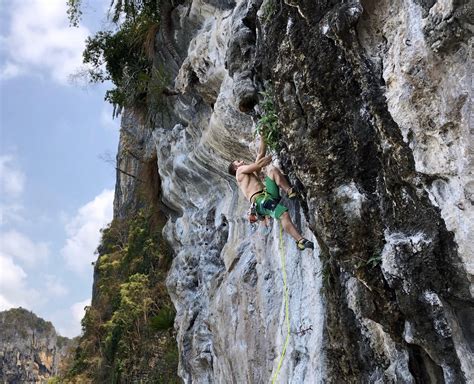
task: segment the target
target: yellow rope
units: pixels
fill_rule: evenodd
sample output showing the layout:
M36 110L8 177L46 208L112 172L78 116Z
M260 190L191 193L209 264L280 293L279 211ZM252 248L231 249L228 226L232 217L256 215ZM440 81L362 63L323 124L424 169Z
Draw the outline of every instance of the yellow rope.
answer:
M279 246L281 259L283 279L284 289L285 316L285 321L287 329L287 333L282 352L281 353L277 369L272 379L272 384L275 384L279 374L283 361L289 341L290 335L289 305L288 293L287 280L285 258L285 256L283 240L282 225L280 220L279 241Z

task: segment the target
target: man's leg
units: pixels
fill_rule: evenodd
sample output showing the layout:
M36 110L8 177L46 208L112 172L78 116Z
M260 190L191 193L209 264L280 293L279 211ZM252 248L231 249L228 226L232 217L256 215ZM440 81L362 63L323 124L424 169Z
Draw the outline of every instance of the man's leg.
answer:
M285 177L277 167L271 166L273 167L269 167L267 174L271 179L275 181L279 188L280 187L286 194L290 188L291 188L286 178Z
M297 246L299 250L310 249L314 249L314 244L310 241L304 238L298 231L292 222L291 217L286 210L280 217L281 222L283 229L295 239Z
M296 228L292 222L292 221L288 212L286 211L281 215L280 219L284 230L289 234L297 241L303 238Z

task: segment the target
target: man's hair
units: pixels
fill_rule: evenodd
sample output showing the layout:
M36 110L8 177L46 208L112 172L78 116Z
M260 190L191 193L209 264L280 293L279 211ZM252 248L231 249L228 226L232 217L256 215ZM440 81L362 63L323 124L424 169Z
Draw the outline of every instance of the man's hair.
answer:
M236 176L236 167L234 163L235 162L231 162L229 165L228 169L228 173L231 175Z

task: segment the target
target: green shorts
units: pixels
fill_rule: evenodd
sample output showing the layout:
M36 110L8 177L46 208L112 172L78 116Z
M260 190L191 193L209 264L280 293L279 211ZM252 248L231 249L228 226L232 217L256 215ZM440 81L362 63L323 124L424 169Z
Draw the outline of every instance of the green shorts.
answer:
M264 181L265 187L264 193L257 196L255 201L257 210L257 213L263 216L270 216L278 220L284 212L288 211L288 208L281 204L279 204L280 198L279 189L275 181L270 178L266 176Z

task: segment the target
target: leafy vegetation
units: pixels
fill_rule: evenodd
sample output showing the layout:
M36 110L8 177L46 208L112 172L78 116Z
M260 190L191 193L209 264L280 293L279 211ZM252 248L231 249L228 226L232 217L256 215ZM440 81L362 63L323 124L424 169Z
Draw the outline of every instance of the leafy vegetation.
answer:
M148 378L142 382L155 382L170 383L179 382L177 375L178 353L173 333L174 311L164 283L171 261L171 254L161 235L163 221L156 217L151 208L149 212L142 210L129 220L114 220L102 233L101 243L98 248L99 256L95 268L95 278L93 300L82 321L83 333L72 365L65 379L66 382L83 382L122 383L142 380L144 374Z
M382 258L380 254L377 254L373 256L366 261L366 265L370 267L371 268L373 268L378 265L381 264L382 260Z
M82 321L83 332L72 363L64 381L71 383L95 382L102 383L152 382L161 383L179 382L177 375L178 353L173 333L174 311L164 283L171 261L171 253L161 235L165 219L154 204L152 196L157 192L151 182L142 184L152 189L140 191L137 195L141 207L149 207L126 219L114 219L110 225L102 231L101 243L98 248L98 259L95 264L93 298ZM87 67L87 80L94 83L111 81L115 87L106 92L105 99L114 105L114 117L121 113L124 108L132 110L140 117L152 122L157 114L164 112L167 102L165 96L171 94L167 86L170 79L156 52L155 38L160 30L161 13L161 0L111 0L109 13L112 27L98 32L87 39L82 58ZM67 0L69 21L72 26L78 26L82 15L82 0Z
M157 315L151 318L150 323L151 327L156 330L164 330L169 329L173 326L176 313L173 307L164 307L158 311Z
M331 278L332 278L330 265L330 261L325 259L322 259L322 263L320 271L318 272L318 276L320 276L322 280L322 285L321 289L331 289L332 284L331 283Z
M262 6L263 14L262 12L262 17L265 23L268 23L271 19L276 13L276 7L277 3L276 0L267 0L263 2Z
M6 333L11 331L19 335L24 338L33 330L38 333L55 333L52 323L37 316L32 312L26 309L20 307L18 308L13 308L0 313L0 323L7 324L7 325L14 324L15 328L4 327L2 337L10 337ZM62 338L62 340L69 340L66 338Z
M271 88L266 92L260 92L263 98L260 104L263 113L256 125L256 134L260 135L266 143L268 147L272 150L277 151L279 148L280 132L278 116L277 115L274 104L274 97L273 92Z
M110 80L116 87L106 92L105 97L114 107L114 117L121 113L124 107L131 108L141 116L154 117L148 113L150 105L163 107L164 92L169 79L163 66L153 62L155 54L155 39L160 27L160 0L111 0L111 20L114 24L114 28L97 32L94 36L87 37L86 47L83 53L83 61L87 68L86 76L89 82L98 83ZM68 0L68 14L71 26L78 26L82 14L81 9L82 0Z
M369 267L367 268L372 269L382 263L382 257L380 253L374 253L371 257L366 260L361 258L357 258L360 260L355 264L356 268L364 268Z

